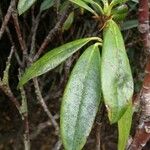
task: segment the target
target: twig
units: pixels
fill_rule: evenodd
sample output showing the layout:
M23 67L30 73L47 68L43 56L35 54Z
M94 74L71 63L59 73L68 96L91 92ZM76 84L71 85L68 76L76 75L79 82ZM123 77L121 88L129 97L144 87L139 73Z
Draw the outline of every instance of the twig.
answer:
M62 15L60 18L60 19L55 26L48 34L44 40L44 41L37 52L34 58L34 61L39 58L39 57L41 54L45 49L51 40L53 40L54 36L55 38L56 32L57 34L60 30L61 32L61 29L68 16L71 11L71 7L72 8L70 5Z
M6 27L6 31L10 41L11 45L14 46L14 53L17 61L20 67L23 68L23 66L22 61L21 61L16 49L15 44L13 40L12 36L8 27Z
M23 87L20 87L21 95L21 101L22 99L20 109L19 108L20 112L19 110L21 117L22 115L22 119L24 126L24 131L25 129L24 134L24 144L25 150L30 150L30 142L29 131L29 127L28 112L28 108L26 95L24 90ZM19 68L19 74L18 78L20 79L21 75L21 72Z
M30 141L29 132L29 128L28 113L28 109L26 96L25 92L23 88L20 88L22 100L22 103L20 107L20 114L21 114L24 125L24 131L25 129L24 134L24 144L25 150L30 150Z
M24 118L23 122L24 120L24 130L25 128L24 137L24 144L25 150L30 150L30 143L29 132L29 128L28 115L25 115Z
M27 55L27 47L25 41L22 36L20 27L18 19L18 15L16 11L14 10L12 14L13 19L14 23L14 24L18 38L22 51L25 58L28 58L26 57Z
M3 85L3 84L0 80L0 88L8 97L13 103L16 107L19 111L19 109L20 105L16 98L11 91L9 87Z
M14 9L14 8L16 5L17 0L11 0L9 7L6 14L4 18L4 22L3 20L0 30L0 39L1 39L6 28L9 20L12 14L12 12Z
M15 44L13 40L12 36L8 27L6 25L6 31L10 41L11 45L14 46L14 50L15 56L17 60L17 61L21 68L23 68L23 66L19 56L16 50ZM0 18L3 20L1 21L5 21L3 19L2 11L0 7Z
M55 119L49 110L43 98L40 90L39 85L37 78L34 78L33 80L36 94L39 101L45 112L48 116L52 124L55 128L56 132L58 132L59 128L59 127Z
M96 150L100 150L101 146L101 134L100 136L101 130L101 124L97 122L96 125Z
M60 150L60 149L62 145L62 143L59 139L52 150Z
M41 13L41 10L36 17L37 18L33 19L32 24L33 22L31 30L32 39L31 37L31 42L30 55L32 56L34 54L35 50L35 46L36 38L37 30L39 25Z
M30 139L32 139L32 140L36 138L43 130L44 129L50 126L51 126L51 122L49 120L43 123L40 123L36 129L35 132L34 132L30 135Z
M145 72L146 74L144 79L143 86L141 90L140 97L139 96L141 103L141 115L138 128L137 127L136 133L130 146L128 149L129 150L141 150L146 144L150 138L150 59L149 57L146 67ZM149 20L149 13L148 0L139 0L139 30L141 34L141 37L143 40L144 49L150 54L150 39Z
M0 81L0 89L6 94L16 107L19 111L20 105L16 98L12 92L9 86L9 75L8 77L9 71L11 58L14 51L14 47L12 46L10 54L8 58L8 60L6 64L6 67L4 71L3 79L1 80Z

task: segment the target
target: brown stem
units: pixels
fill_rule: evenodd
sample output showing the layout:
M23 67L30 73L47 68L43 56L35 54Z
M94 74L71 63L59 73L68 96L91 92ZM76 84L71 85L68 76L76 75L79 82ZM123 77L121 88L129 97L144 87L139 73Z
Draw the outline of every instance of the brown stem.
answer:
M28 115L24 115L24 121L23 119L24 123L24 130L25 128L24 137L24 142L25 150L30 150L30 143L29 130L29 126Z
M41 123L37 126L36 130L32 133L31 132L30 139L34 140L32 139L35 139L43 130L44 129L51 126L52 125L50 121L48 119L48 121Z
M131 145L129 149L130 150L140 150L145 146L147 142L150 139L150 61L147 65L146 69L146 73L143 85L140 96L141 104L141 114L140 123L137 129L135 136ZM149 70L147 70L148 68Z
M11 100L18 110L19 110L20 106L20 105L16 98L12 92L9 85L9 73L10 63L12 56L12 55L14 51L14 47L12 46L8 59L7 64L6 62L6 67L3 73L4 75L3 74L3 78L4 79L0 80L0 90L4 92L6 95L7 96L8 96L10 100Z
M101 125L102 124L98 123L96 125L96 150L100 150L101 146L101 134L100 136L101 130Z
M143 39L143 43L146 51L150 53L150 35L149 28L150 30L149 23L149 11L148 0L139 0L139 19L138 17L139 23L139 31L141 34L141 38Z
M7 95L5 96L9 96L7 97L11 100L18 110L19 110L20 106L20 105L16 98L11 91L11 89L9 87L5 86L3 84L2 85L0 81L0 89Z
M136 133L133 139L133 141L128 149L129 150L141 150L146 144L150 138L150 56L149 58L146 67L145 72L145 76L143 84L139 98L140 98L141 108L141 115L138 128L137 127ZM150 40L149 21L149 13L148 0L139 0L139 32L141 33L141 37L143 40L144 50L145 48L146 52L150 53Z
M21 48L25 57L26 57L27 53L27 47L25 41L22 36L20 27L19 23L18 16L17 12L14 10L12 14L13 19L14 23L14 24L18 38Z
M36 95L40 103L43 108L43 109L49 118L52 123L52 124L55 128L57 133L59 129L59 127L54 117L49 110L42 96L39 85L37 78L34 78L33 80L35 89Z
M54 36L55 38L56 32L57 34L60 30L61 32L61 29L68 16L71 11L71 7L72 8L70 5L62 15L60 18L60 19L55 26L48 34L44 40L44 41L40 47L34 58L34 60L38 59L41 54L45 49L51 40L53 40Z
M35 52L35 50L36 46L35 48L36 40L36 36L38 27L40 22L41 12L39 12L35 19L32 20L32 25L33 23L31 30L31 36L32 34L31 42L30 53L31 58Z
M16 5L17 0L11 0L9 7L6 14L4 18L4 22L3 20L0 30L0 39L1 39L5 30L7 26L8 22L10 19L12 12L14 9L14 8Z

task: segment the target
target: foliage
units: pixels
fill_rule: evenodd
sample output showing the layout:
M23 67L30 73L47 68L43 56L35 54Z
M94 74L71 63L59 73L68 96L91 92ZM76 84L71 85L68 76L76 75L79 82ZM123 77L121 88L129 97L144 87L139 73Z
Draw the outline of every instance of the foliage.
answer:
M18 7L18 12L20 16L22 14L29 9L36 1L37 0L29 0L31 1L27 0L19 0Z
M139 22L136 15L138 0L133 0L129 1L123 0L36 0L11 0L11 2L7 0L2 0L0 7L0 17L2 24L0 30L0 49L1 47L0 56L1 65L0 74L0 92L2 92L1 103L0 107L2 111L9 110L6 106L8 102L4 103L5 95L9 98L16 109L17 118L13 118L14 122L1 112L1 120L10 120L11 125L16 128L17 134L22 136L18 143L12 140L13 146L17 149L23 149L24 142L24 148L28 150L34 146L35 149L43 149L38 146L53 138L48 143L48 149L56 148L61 149L62 143L66 150L70 150L93 149L96 145L96 149L110 149L109 145L113 142L117 150L117 140L108 140L110 134L115 139L118 135L118 150L126 150L129 136L134 134L130 131L132 122L134 130L134 119L132 120L133 111L138 111L137 103L135 98L140 89L144 75L142 71L146 63L144 54L141 50L141 39L137 37ZM52 126L54 129L51 133L44 129ZM10 50L11 45L11 52L6 63L6 58ZM1 129L7 123L2 121ZM39 142L35 144L35 137ZM11 149L6 146L8 142L5 143L6 149ZM133 89L133 77L135 84ZM41 132L45 135L41 137ZM5 139L5 134L1 137ZM96 137L93 141L93 135ZM26 84L31 79L33 80ZM89 143L92 137L92 142ZM128 56L130 60L129 64ZM147 83L147 80L143 82ZM111 128L108 130L104 129Z
M107 28L104 29L104 38L102 52L102 64L101 71L102 89L103 95L108 112L109 119L111 123L117 122L122 116L125 112L126 111L131 99L133 92L133 81L130 68L129 62L126 53L122 36L120 32L118 27L114 21L111 20L107 22Z
M65 149L72 150L77 150L82 149L86 141L86 139L90 132L96 115L101 98L100 87L101 82L100 81L100 56L98 47L98 43L95 44L87 48L83 54L81 55L74 68L72 72L66 88L64 94L61 109L61 119L60 123L61 127L61 134Z
M74 53L81 48L86 44L92 40L97 40L97 42L86 49L78 60L70 76L63 98L61 109L61 120L60 124L61 128L61 134L63 143L66 150L78 150L82 149L84 145L92 127L101 99L100 94L102 92L104 101L108 112L110 123L114 123L118 122L119 134L119 150L124 150L125 148L131 126L132 116L131 109L132 111L131 100L133 92L133 81L130 67L129 62L127 57L123 40L120 30L117 24L113 21L119 18L123 19L127 13L127 9L124 5L125 0L114 0L109 4L108 0L103 0L103 5L97 1L89 0L70 0L70 1L83 8L90 12L97 18L102 15L106 18L102 26L103 32L103 42L97 37L93 37L80 39L63 45L50 51L30 66L25 72L22 78L20 79L19 86L23 86L27 81L44 73L54 68L60 64L64 61ZM19 1L18 8L19 14L21 14L27 10L35 1L30 2L26 0L27 1ZM44 10L52 6L53 2L48 0L43 2L41 6L41 10ZM122 130L126 121L126 118L130 118L126 126L126 130ZM100 54L99 45L102 45L102 57L100 60ZM47 7L47 3L51 4ZM72 18L69 22L73 22Z

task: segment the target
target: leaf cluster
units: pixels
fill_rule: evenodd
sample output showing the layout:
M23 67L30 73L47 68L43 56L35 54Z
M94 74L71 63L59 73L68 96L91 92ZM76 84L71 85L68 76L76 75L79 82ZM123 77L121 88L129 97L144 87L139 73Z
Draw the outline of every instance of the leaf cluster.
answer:
M126 52L122 35L118 26L115 20L122 20L126 15L128 10L125 4L126 0L113 0L110 2L107 0L96 1L92 0L69 0L72 2L90 12L97 18L103 16L107 18L104 23L103 28L103 41L98 37L92 37L79 39L63 45L52 50L47 53L28 68L26 70L19 82L19 87L24 85L28 81L33 78L43 74L56 67L88 43L92 43L83 53L78 60L73 69L64 93L61 108L60 122L61 130L61 136L65 150L80 150L82 149L91 130L97 112L100 104L103 100L107 109L110 123L118 123L119 138L118 149L123 150L125 149L130 130L132 118L132 106L131 101L133 93L133 81L129 61ZM18 4L18 11L20 15L30 8L36 0L20 0ZM55 1L49 0L44 0L40 8L41 11L47 9L53 5ZM73 11L64 26L64 30L71 25L67 23L73 21ZM99 55L101 51L102 55ZM128 117L128 122L126 122Z

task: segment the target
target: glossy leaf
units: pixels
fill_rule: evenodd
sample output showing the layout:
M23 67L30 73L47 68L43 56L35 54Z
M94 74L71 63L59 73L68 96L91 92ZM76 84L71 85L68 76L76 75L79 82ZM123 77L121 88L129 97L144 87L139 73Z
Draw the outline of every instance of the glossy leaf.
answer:
M100 4L92 0L82 0L84 1L90 4L91 4L91 5L98 14L102 14L101 13L103 14L103 10Z
M109 20L111 21L108 21L106 26L104 30L104 36L102 52L102 61L101 66L102 64L101 70L102 90L105 103L107 109L110 122L113 123L117 122L120 119L127 109L133 94L133 82L129 61L126 52L123 39L120 30L117 25L113 20Z
M139 0L132 0L133 2L138 3L139 3Z
M91 130L98 108L100 101L100 95L101 88L100 90L101 85L100 80L100 55L98 47L96 45L92 45L83 53L77 62L72 72L68 83L64 93L61 109L60 123L61 127L61 135L63 143L65 150L80 150L82 149Z
M124 5L119 6L112 10L112 14L123 14L128 12L128 6L124 4Z
M124 20L127 15L127 13L122 13L124 14L115 14L113 15L113 19L116 21L120 21Z
M110 5L114 6L118 4L121 4L127 2L129 0L113 0Z
M97 16L98 16L96 12L90 7L82 0L69 0L72 2L85 9Z
M63 45L52 50L45 54L45 55L35 62L28 68L26 70L24 74L20 80L19 85L20 86L21 86L27 82L29 80L33 78L43 74L59 65L60 64L64 61L74 53L90 41L92 40L96 40L100 39L96 37L92 37L90 38L86 38L77 40Z
M120 21L125 19L125 17L126 17L128 12L128 8L127 5L124 4L124 5L119 6L112 10L113 19L116 20Z
M62 30L65 31L63 30L68 30L71 26L74 20L74 12L71 12L68 17L63 26Z
M54 5L54 0L45 0L41 3L40 10L41 12L48 9Z
M18 10L19 15L23 14L23 13L29 9L37 0L19 0L17 8Z
M118 150L125 150L126 146L127 146L127 142L129 137L131 127L132 119L133 112L132 108L132 104L131 103L128 107L127 111L125 113L118 122L118 126L119 138L118 146Z

